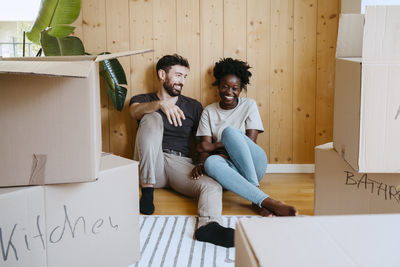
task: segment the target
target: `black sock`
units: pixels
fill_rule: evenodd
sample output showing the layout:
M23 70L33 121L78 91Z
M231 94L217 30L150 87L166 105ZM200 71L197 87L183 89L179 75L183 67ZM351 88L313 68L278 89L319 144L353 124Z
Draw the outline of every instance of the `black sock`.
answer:
M149 215L153 214L155 208L153 202L154 188L152 187L142 187L141 190L142 193L140 201L140 211L142 214Z
M229 248L230 247L234 247L234 229L221 226L216 222L212 222L208 224L201 227L195 232L195 236L197 240L205 242L208 242L216 245L225 247Z

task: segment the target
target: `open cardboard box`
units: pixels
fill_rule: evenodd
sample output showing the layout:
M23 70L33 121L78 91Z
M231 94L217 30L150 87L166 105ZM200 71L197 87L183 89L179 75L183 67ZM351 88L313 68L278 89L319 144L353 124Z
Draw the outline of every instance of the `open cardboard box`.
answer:
M28 266L32 267L89 266L118 266L125 267L138 261L140 256L139 237L138 166L137 162L112 155L106 155L101 158L101 169L98 180L94 182L67 184L5 188L0 189L0 266Z
M101 149L101 128L99 75L98 62L102 60L148 52L153 50L140 50L97 56L44 57L24 58L0 58L0 123L1 127L0 136L1 155L0 160L0 187L92 181L98 177Z
M294 266L305 267L327 267L350 266L374 267L378 266L393 267L398 267L398 240L400 236L398 229L400 222L400 215L363 215L341 216L291 217L241 219L236 223L235 244L236 251L235 258L235 267L257 267L261 266L282 267Z
M364 16L360 14L342 14L340 18L337 48L335 83L335 93L333 139L334 147L354 169L360 172L387 173L400 173L400 158L397 154L400 150L400 92L399 88L400 78L400 6L368 6L366 12L364 25Z
M385 213L400 213L400 174L392 173L360 173L353 169L333 148L332 143L329 143L315 147L315 183L314 206L314 215L321 215L360 214Z

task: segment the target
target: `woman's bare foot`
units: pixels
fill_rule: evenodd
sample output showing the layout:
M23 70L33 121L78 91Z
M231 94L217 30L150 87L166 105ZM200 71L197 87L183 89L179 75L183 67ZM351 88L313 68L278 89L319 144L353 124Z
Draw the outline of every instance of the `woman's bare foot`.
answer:
M265 199L264 199L262 203L262 206L269 211L272 212L278 216L297 216L298 214L298 212L296 208L292 206L287 205L279 201L277 201L269 197Z
M261 208L257 205L253 203L251 205L253 210L254 209L260 216L265 217L275 217L275 216L272 212L267 209L263 207Z

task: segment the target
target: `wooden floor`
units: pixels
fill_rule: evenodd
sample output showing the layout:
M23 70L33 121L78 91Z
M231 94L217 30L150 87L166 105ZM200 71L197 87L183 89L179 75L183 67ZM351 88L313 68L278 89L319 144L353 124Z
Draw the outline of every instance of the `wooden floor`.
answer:
M314 209L314 174L266 174L260 184L260 188L274 199L279 200L296 207L301 215L313 215ZM169 189L156 189L154 195L155 199L154 201L156 209L154 214L159 215L197 215L197 200L183 196ZM257 215L257 213L250 208L250 202L228 191L224 191L223 196L223 215Z

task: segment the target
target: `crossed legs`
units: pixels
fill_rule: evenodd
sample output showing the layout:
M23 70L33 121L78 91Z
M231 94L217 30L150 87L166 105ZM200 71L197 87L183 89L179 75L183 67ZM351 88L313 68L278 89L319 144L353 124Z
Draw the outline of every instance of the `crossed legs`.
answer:
M227 127L222 134L222 142L229 155L229 160L217 155L209 156L205 163L205 167L206 173L215 179L225 188L239 195L255 204L259 207L265 209L260 211L262 215L266 216L274 214L280 216L290 216L297 215L297 210L293 207L284 204L271 198L261 190L259 188L259 181L264 176L267 165L267 159L264 151L256 144L239 130L232 127Z

